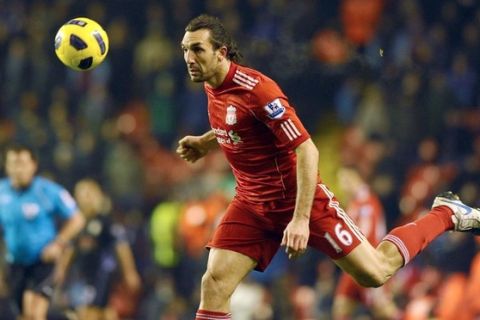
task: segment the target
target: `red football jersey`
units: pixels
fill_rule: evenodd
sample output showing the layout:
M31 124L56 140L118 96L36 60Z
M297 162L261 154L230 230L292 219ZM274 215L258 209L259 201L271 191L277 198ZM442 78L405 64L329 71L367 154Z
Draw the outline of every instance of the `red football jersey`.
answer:
M290 106L288 99L275 82L258 71L232 63L230 69L222 85L214 89L205 83L205 88L208 98L208 114L211 127L230 164L237 181L237 197L252 202L261 202L285 199L294 199L296 195L296 157L294 149L310 137L295 112L294 108Z

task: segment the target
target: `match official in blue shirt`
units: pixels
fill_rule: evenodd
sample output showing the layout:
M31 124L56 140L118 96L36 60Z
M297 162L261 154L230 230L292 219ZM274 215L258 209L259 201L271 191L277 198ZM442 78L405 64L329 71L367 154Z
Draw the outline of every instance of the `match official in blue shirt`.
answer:
M7 177L0 180L0 224L2 228L7 251L6 259L9 265L9 273L8 280L11 296L15 299L23 319L46 319L50 298L53 292L55 263L62 254L65 247L81 230L85 224L83 216L79 211L76 202L65 188L45 178L36 175L38 164L38 159L32 149L24 145L13 145L6 148L4 155L5 172ZM62 221L61 226L57 231L58 221Z

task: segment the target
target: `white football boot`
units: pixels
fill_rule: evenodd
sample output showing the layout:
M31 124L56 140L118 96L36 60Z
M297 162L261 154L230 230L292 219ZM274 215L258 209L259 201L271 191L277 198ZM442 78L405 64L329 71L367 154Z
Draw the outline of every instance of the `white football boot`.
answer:
M448 191L440 194L436 197L432 205L432 209L436 207L443 206L447 206L453 211L452 220L455 226L454 229L455 231L464 232L470 232L476 235L480 235L480 210L477 208L473 208L466 205L460 200L459 196L450 191Z

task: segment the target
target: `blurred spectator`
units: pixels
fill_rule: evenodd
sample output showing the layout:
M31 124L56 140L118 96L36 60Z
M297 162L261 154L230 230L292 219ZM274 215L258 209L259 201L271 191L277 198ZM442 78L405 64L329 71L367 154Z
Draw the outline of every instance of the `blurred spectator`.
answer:
M448 83L461 107L467 108L473 106L475 101L476 76L470 63L468 59L468 56L461 52L456 52L454 55L450 70L447 75L448 77Z
M370 41L374 37L380 18L383 4L383 0L343 0L341 7L341 18L346 36L354 43L358 45L363 45Z

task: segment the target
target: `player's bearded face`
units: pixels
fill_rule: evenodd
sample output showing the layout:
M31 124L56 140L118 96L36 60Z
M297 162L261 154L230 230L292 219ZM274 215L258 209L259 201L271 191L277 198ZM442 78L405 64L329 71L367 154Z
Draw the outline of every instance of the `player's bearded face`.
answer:
M216 71L218 67L218 58L217 60L218 51L214 49L210 41L210 35L208 30L201 29L193 32L186 32L182 42L182 47L184 54L184 58L187 65L187 69L191 80L195 82L200 82L207 81L215 76Z
M36 171L37 167L36 160L32 159L31 154L27 151L22 151L18 152L12 151L8 151L6 157L5 166L6 172L11 181L13 186L18 188L27 187L31 182Z

